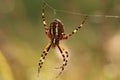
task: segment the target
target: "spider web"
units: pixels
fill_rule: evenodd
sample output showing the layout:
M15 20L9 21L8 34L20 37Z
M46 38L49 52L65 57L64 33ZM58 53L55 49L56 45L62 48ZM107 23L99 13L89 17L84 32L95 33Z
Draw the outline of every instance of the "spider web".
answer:
M46 6L52 10L54 14L55 15L60 12L63 13L70 14L74 15L83 16L95 17L99 17L110 18L114 18L119 19L120 17L120 16L116 15L106 15L94 14L96 15L88 14L84 14L77 12L70 11L62 10L63 9L60 10L55 8L50 5L44 0L43 1L46 5Z

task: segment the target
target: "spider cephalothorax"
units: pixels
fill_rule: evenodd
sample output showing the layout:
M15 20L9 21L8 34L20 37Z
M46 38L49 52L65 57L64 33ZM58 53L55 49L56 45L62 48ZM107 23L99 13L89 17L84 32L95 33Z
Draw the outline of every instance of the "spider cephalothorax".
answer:
M53 48L58 47L59 50L63 58L63 62L62 66L61 66L57 69L61 69L61 70L58 76L57 77L62 73L64 69L67 64L69 55L68 56L68 51L65 50L59 42L61 41L59 40L64 40L71 36L75 33L82 27L85 22L87 18L87 16L85 16L85 17L81 24L74 30L70 33L69 34L65 34L64 32L64 28L63 24L59 19L55 19L51 22L49 28L47 25L45 19L45 12L44 14L45 11L44 6L45 8L45 4L43 5L42 14L42 19L46 35L50 38L51 41L49 42L43 51L43 54L42 52L41 57L39 63L38 72L39 74L40 70L41 69L45 59L47 55L49 50L51 47L52 45Z

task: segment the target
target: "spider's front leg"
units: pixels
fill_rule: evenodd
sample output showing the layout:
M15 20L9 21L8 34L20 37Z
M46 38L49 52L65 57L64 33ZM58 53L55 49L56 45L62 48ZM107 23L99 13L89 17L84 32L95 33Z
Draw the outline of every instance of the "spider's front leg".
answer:
M45 32L48 37L50 37L50 34L49 27L47 27L47 25L45 15L45 3L44 3L42 11L42 21L44 26Z
M51 46L51 43L48 43L43 52L41 55L40 60L38 64L38 75L40 73L40 69L41 69L44 62L45 58L46 57Z
M89 16L85 16L85 17L81 24L74 30L70 33L68 34L64 34L62 40L63 38L63 40L68 38L77 32L83 25L88 17Z

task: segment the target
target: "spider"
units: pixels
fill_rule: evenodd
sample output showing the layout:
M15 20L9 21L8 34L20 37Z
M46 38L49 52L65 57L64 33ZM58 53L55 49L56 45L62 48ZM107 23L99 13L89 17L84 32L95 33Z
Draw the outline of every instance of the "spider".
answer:
M58 47L59 50L62 56L63 60L62 66L61 66L58 68L56 69L61 69L61 70L58 75L59 76L64 70L64 69L67 65L69 55L67 49L66 51L60 43L60 40L64 40L67 39L75 33L82 27L86 20L88 16L85 16L85 17L81 24L74 30L70 33L69 34L65 34L64 31L64 26L62 22L58 19L55 19L51 22L49 28L47 25L45 15L45 2L42 9L42 20L44 27L46 35L50 38L50 41L47 45L43 51L43 53L41 55L38 65L38 74L39 74L45 59L47 55L49 50L50 50L51 46L53 48Z

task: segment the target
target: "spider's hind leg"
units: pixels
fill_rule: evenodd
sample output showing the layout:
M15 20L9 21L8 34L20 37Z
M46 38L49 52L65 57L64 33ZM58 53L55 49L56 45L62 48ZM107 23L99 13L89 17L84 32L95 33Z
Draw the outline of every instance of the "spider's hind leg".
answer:
M59 77L61 75L64 70L65 66L67 66L68 59L69 55L68 57L68 51L67 51L59 44L58 46L57 44L59 51L60 49L60 52L63 58L63 62L62 66L61 66L55 69L61 69L61 70L58 75L57 77Z
M48 43L43 52L41 55L40 60L38 64L38 76L40 72L40 68L41 69L44 62L45 58L46 57L51 46L51 43Z
M65 66L67 66L68 58L69 56L68 51L63 48L62 45L61 46L60 43L58 47L62 55L63 59L63 65L57 68L55 69L59 69L64 65ZM61 51L62 49L62 53ZM65 61L64 59L65 57Z

